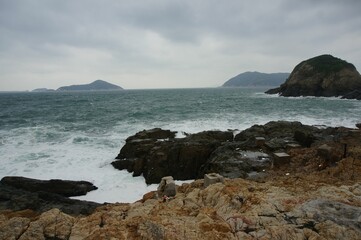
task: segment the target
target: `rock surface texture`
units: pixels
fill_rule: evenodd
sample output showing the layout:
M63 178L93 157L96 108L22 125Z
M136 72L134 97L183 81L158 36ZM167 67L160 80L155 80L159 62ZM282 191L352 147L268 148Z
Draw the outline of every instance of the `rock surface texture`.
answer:
M307 96L342 97L356 99L361 99L361 77L359 73L353 65L343 60L334 57L330 55L322 55L304 61L296 66L286 81L278 88L268 90L266 93L273 94L279 93L282 96Z
M349 178L343 179L335 172L351 170L348 166L350 159L343 159L342 167L304 175L293 173L287 176L279 172L266 182L262 183L240 179L226 179L224 183L216 183L204 188L202 179L178 187L177 194L172 199L165 201L152 198L129 204L111 204L99 207L93 214L85 217L76 217L68 215L56 209L49 210L36 217L30 217L20 213L0 212L0 239L69 239L73 240L84 239L321 239L360 239L361 233L360 221L361 207L361 184L355 182L360 181L359 172L353 181ZM339 186L340 180L346 183ZM355 170L360 171L360 166Z

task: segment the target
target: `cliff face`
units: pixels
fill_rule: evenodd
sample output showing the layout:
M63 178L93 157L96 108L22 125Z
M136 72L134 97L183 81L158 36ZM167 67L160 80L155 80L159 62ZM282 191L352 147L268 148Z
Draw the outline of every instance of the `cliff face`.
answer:
M268 90L266 93L274 94L278 93L282 96L322 96L326 97L339 96L344 96L358 89L361 89L361 76L353 65L343 60L334 57L330 55L320 55L322 56L315 57L302 62L296 66L287 80L278 88Z

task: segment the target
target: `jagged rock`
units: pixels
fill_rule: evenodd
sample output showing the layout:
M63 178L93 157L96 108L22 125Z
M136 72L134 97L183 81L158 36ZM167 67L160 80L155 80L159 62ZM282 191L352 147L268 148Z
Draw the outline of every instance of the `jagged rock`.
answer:
M137 176L143 174L148 184L153 183L159 183L162 177L167 176L172 176L177 180L195 179L198 175L198 170L207 160L210 155L222 142L233 138L233 133L224 133L217 131L208 131L178 139L174 138L170 138L159 141L156 139L143 138L137 139L137 134L129 138L117 157L118 160L111 163L114 167L121 170L126 169L130 172L133 172L133 176Z
M73 181L56 179L46 180L41 180L22 177L12 176L8 176L1 179L1 183L15 188L20 189L31 192L36 192L40 191L58 194L67 197L84 195L88 192L98 188L91 183L86 181Z
M161 129L145 131L138 133L133 136L129 137L112 165L119 170L125 169L133 173L133 176L143 175L148 183L159 183L162 177L167 176L172 176L178 180L183 180L199 178L203 178L204 174L212 172L216 172L227 178L247 177L251 173L265 170L271 166L271 157L273 152L283 152L290 149L290 146L310 147L316 145L329 141L340 141L335 138L341 139L343 133L348 133L347 129L335 128L318 128L314 126L303 125L299 122L273 121L263 125L255 125L239 133L233 138L233 132L209 131L188 135L183 138L172 138L170 131ZM161 132L156 136L163 135L166 139L151 138L154 132ZM263 144L257 144L256 138L261 139ZM242 154L242 151L249 151L251 157L246 154ZM263 154L269 154L265 157Z
M293 141L301 141L299 142L302 146L304 142L303 137L299 137L296 135L301 135L300 132L307 136L313 134L320 134L321 130L317 128L312 126L304 125L299 122L277 121L272 121L262 125L255 125L241 132L235 136L235 141L246 141L253 142L253 139L255 139L255 136L265 138L266 143L272 140L274 141L278 139L282 140L283 144L288 144ZM297 139L295 139L295 134L296 136Z
M354 90L361 90L361 76L353 65L343 60L334 57L330 55L322 55L304 61L296 66L287 80L279 87L275 89L270 89L265 93L273 94L278 93L282 96L323 96L327 97L336 96L349 96L349 98L359 97L360 95Z

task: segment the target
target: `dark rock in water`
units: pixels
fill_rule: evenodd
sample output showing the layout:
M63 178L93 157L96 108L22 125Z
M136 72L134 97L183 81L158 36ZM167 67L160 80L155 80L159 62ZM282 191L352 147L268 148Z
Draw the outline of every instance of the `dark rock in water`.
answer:
M42 191L38 191L34 192L28 191L8 185L0 181L0 210L7 210L18 211L28 209L34 210L36 212L41 213L50 210L50 209L57 208L64 212L68 214L75 215L89 215L101 204L92 202L70 199L61 195L49 192Z
M356 126L357 128L361 129L361 123L357 123Z
M117 160L111 163L114 167L120 170L126 169L130 172L133 172L133 176L138 176L143 174L148 184L153 183L159 183L163 176L172 176L178 180L195 179L198 175L198 171L202 165L206 162L212 152L224 141L231 141L233 138L233 132L207 131L196 134L192 134L184 138L174 139L175 133L167 130L154 129L146 131L142 131L127 139L125 144L116 158Z
M36 192L41 191L58 194L66 197L86 195L87 192L98 189L92 183L85 181L73 181L56 179L46 180L40 180L22 177L11 176L1 179L1 183L15 188L20 189L31 192Z
M304 61L297 65L293 70L291 74L286 81L277 88L268 90L266 93L270 94L274 94L278 93L282 96L325 96L323 97L344 96L350 98L359 99L361 96L356 90L361 91L361 76L353 65L345 61L330 55L322 55Z
M348 93L343 96L342 99L354 99L361 100L361 89L357 90L355 90Z
M224 142L229 141L233 141L233 132L229 131L225 132L221 131L205 131L201 132L189 135L187 139L189 140L196 141L219 141Z
M326 141L339 141L350 131L336 128L319 128L302 124L298 122L275 121L262 125L255 125L241 132L234 137L232 131L206 131L188 135L183 138L175 138L173 132L167 130L155 129L142 131L128 138L112 165L119 170L127 170L135 176L143 175L148 183L159 183L163 176L172 176L177 180L183 180L201 178L208 173L218 173L229 178L247 177L250 175L270 168L275 152L283 152L293 147L310 147Z
M132 136L131 136L126 139L127 143L129 141L143 139L160 139L175 138L175 134L177 133L169 130L165 130L158 128L153 128L155 129L145 130L141 131Z

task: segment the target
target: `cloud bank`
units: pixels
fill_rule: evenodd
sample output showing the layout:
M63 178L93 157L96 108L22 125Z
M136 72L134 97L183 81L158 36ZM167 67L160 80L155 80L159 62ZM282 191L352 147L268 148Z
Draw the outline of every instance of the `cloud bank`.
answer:
M126 88L216 87L235 75L245 71L278 72L290 72L300 61L325 53L329 53L353 63L359 70L361 66L361 1L354 0L342 1L309 0L303 1L230 0L226 1L185 0L181 1L148 0L128 1L109 0L101 1L89 0L65 1L47 0L0 0L0 90L26 90L40 87L57 88L64 85L88 83L96 79L103 79Z

